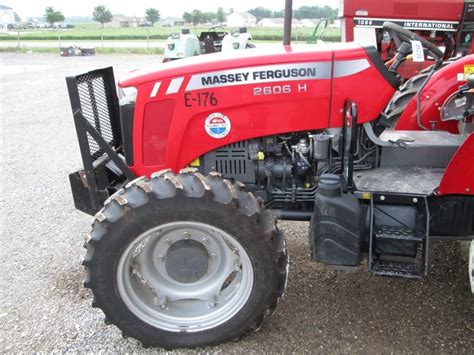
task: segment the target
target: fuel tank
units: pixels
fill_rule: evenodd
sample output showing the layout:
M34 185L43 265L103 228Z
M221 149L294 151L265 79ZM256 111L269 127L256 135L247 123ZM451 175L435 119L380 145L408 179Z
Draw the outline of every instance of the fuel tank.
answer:
M342 111L346 100L356 102L359 108L359 123L367 122L377 118L392 96L398 84L396 78L385 68L375 48L351 44L305 46L300 48L280 47L270 50L237 51L232 53L220 53L201 56L164 64L150 70L134 71L118 83L120 88L135 87L137 92L133 121L133 170L136 175L148 175L157 170L167 168L177 171L201 155L225 145L252 138L298 131L311 131L342 126L343 116Z

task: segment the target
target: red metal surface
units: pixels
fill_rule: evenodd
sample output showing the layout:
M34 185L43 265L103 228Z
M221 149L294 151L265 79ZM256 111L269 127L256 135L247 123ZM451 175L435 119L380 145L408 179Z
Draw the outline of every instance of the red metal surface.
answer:
M421 122L425 127L432 128L432 121L436 121L435 130L447 130L452 133L458 133L457 122L453 121L441 122L439 109L447 98L461 86L466 81L458 81L458 74L463 74L465 65L474 65L474 53L454 62L441 69L434 74L426 85L421 94ZM406 108L402 114L396 127L397 130L419 130L420 128L417 123L417 112L416 95L408 104Z
M132 169L137 176L146 175L164 168L179 170L201 155L224 145L252 138L289 132L323 129L342 126L342 110L347 99L358 103L359 111L359 124L376 119L395 91L370 61L364 49L356 44L345 44L325 47L297 49L289 47L276 50L272 52L244 51L230 55L222 53L196 57L164 64L153 70L134 72L119 82L120 87L135 86L138 90L134 120L134 165ZM193 74L282 64L286 65L309 62L328 63L329 69L327 78L311 80L281 81L265 83L244 84L192 91L193 99L200 92L212 93L219 102L216 106L199 107L195 105L187 108L185 103L186 88ZM231 122L231 131L225 138L217 139L207 134L204 127L206 118L216 112L226 115ZM335 67L345 61L361 60L369 66L355 74L334 78ZM167 134L162 121L163 112L155 109L155 103L163 100L174 101L175 105ZM270 87L290 85L292 92L288 94L254 96L254 87ZM183 81L177 93L167 94L172 79L182 77ZM149 97L158 81L160 85L155 97ZM298 93L298 85L306 85L307 90ZM350 70L352 61L344 68ZM144 133L145 129L155 133ZM166 149L160 151L158 146Z
M462 14L464 4L464 0L419 0L415 1L411 0L345 0L343 13L344 17L356 17L356 11L367 10L367 17L402 19L408 18L414 20L426 20L428 19L442 21L460 21Z
M437 193L440 196L444 195L457 194L474 195L474 133L471 133L470 135L460 147L450 161L439 186Z
M168 132L172 121L174 111L176 104L176 100L162 100L148 103L146 107L143 123L143 131L142 135L143 143L143 149L146 151L152 151L156 154L149 154L144 157L143 163L146 165L157 165L164 164L164 160L166 149Z
M418 74L425 69L434 64L435 64L435 61L430 60L426 60L423 62L414 62L410 60L411 61L406 61L398 68L398 72L403 78L408 79Z

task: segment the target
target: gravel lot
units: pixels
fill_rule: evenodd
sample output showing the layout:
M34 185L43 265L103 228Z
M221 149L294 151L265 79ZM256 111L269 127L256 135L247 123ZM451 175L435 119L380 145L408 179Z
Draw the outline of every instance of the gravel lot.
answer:
M74 210L67 175L81 165L64 77L95 68L114 65L118 77L133 68L161 62L157 56L106 56L63 58L58 55L20 54L1 54L0 58L1 136L1 150L0 213L1 217L0 348L2 352L67 351L146 352L136 340L124 340L116 328L104 325L102 311L90 308L91 294L82 288L83 270L80 264L84 251L82 247L84 234L88 231L91 218ZM291 259L290 278L285 299L280 302L278 311L268 321L261 331L244 337L240 342L225 344L205 351L244 352L403 353L407 352L472 353L474 349L474 298L470 292L467 273L467 250L462 243L433 243L431 250L431 270L428 277L418 282L395 279L378 278L368 274L364 267L357 273L339 273L310 261L307 243L307 223L279 223L287 237Z

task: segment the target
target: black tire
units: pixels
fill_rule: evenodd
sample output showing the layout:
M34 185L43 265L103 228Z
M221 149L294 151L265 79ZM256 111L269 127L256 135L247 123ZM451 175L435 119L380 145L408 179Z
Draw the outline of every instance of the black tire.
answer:
M251 193L245 192L243 185L238 183L233 185L218 174L214 174L204 177L196 169L185 169L177 175L168 170L153 175L151 179L141 178L129 183L126 188L111 197L104 207L96 216L86 244L87 252L83 261L87 274L84 286L92 290L94 297L92 306L102 309L107 323L113 324L122 330L123 336L136 338L146 347L154 346L166 348L177 348L213 345L230 340L235 340L248 331L259 329L265 316L273 312L279 299L283 294L286 284L288 262L284 238L276 226L276 220L271 212L264 209L262 203ZM122 254L130 243L141 234L150 229L162 224L181 220L192 221L210 224L232 235L244 248L251 260L253 272L253 286L249 298L236 315L224 323L211 329L194 332L172 332L157 328L137 317L123 302L117 289L117 265Z
M387 107L385 111L386 118L386 122L389 124L389 128L393 129L396 125L400 117L410 101L411 101L430 75L430 71L424 71L406 81L398 90L392 98Z

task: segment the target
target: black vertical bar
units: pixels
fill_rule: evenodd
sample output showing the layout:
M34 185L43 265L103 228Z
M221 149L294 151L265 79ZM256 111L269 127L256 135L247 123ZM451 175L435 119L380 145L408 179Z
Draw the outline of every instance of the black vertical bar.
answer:
M353 189L354 185L353 184L353 174L354 156L356 152L358 143L357 141L358 137L357 130L358 132L357 118L358 114L357 105L352 102L350 110L351 122L352 126L350 127L351 131L351 139L349 148L348 171L348 190Z
M87 186L92 208L97 210L101 207L99 195L94 172L93 165L87 133L80 123L77 119L74 113L81 110L81 106L78 89L77 81L75 77L67 77L66 80L72 109L73 113L76 130L77 135L86 178Z
M119 148L122 144L122 136L120 120L120 110L118 98L116 89L116 85L113 71L113 67L109 67L104 70L103 78L105 87L110 118L115 148Z
M345 175L345 164L346 154L347 136L348 132L347 121L347 103L348 105L347 101L344 105L344 110L342 120L343 118L342 136L340 140L339 145L341 161L341 173L344 177Z
M292 9L292 0L286 0L285 3L285 11L284 28L283 45L290 45L291 43L292 18L293 14Z
M426 228L424 244L423 266L424 270L423 270L425 277L428 273L429 263L428 264L429 255L430 225L430 213L428 201L427 196L422 199L424 200L426 217Z
M370 205L370 213L369 240L369 250L368 271L372 271L373 261L373 239L374 227L373 229L374 223L374 198L373 194L371 194Z

